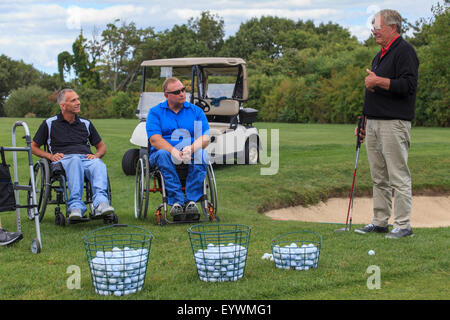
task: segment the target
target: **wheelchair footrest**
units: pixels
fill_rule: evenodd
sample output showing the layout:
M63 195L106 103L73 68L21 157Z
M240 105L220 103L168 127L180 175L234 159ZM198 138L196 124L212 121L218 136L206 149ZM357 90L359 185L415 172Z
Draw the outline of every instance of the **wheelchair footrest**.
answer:
M70 224L74 224L86 222L91 220L90 218L86 217L81 217L80 219L74 220L69 220L71 219L67 218L67 223Z
M180 214L173 217L173 219L174 222L179 222L184 221L182 222L192 221L194 222L199 220L200 218L200 214Z

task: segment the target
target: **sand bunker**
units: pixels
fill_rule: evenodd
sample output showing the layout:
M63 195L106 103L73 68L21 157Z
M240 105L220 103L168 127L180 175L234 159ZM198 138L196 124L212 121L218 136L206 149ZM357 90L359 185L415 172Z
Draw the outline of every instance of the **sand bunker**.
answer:
M302 206L292 207L268 211L265 214L275 220L290 220L310 222L341 223L345 223L348 208L349 198L333 198L314 206L311 206L306 208ZM413 207L411 217L411 226L429 228L450 226L450 196L438 196L434 197L426 196L413 196ZM373 199L370 197L354 198L353 207L353 224L366 224L371 222L373 211ZM388 223L393 224L393 216Z

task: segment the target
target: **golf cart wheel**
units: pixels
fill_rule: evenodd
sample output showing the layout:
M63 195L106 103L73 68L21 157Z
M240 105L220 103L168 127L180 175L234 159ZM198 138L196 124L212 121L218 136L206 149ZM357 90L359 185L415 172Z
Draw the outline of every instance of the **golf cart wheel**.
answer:
M139 157L139 149L128 149L123 156L122 161L122 166L123 172L127 175L135 175L136 171L136 168Z
M247 140L245 147L245 164L257 164L259 160L259 150L257 142L250 139L251 140Z
M38 239L33 239L31 242L31 252L37 254L41 252L41 245Z

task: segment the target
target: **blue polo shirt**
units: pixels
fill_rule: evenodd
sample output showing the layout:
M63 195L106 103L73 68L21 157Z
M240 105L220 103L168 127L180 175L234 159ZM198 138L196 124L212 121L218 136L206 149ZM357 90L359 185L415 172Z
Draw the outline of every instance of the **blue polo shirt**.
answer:
M209 125L207 119L203 110L197 106L186 101L183 106L177 114L169 108L167 100L150 109L147 117L146 128L148 140L152 135L159 134L173 146L177 149L180 150L187 146L191 145L196 139L203 135L209 135ZM150 154L156 151L155 147L150 147Z

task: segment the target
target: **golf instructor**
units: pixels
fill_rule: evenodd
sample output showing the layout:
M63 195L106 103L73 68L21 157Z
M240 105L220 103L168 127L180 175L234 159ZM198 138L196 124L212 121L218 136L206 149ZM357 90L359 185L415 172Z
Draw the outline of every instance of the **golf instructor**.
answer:
M407 164L410 141L411 122L414 117L414 107L417 88L419 62L415 51L412 46L400 36L402 19L399 13L393 10L382 10L375 14L372 23L373 27L372 31L381 49L373 60L371 70L366 69L367 75L365 79L365 98L363 112L367 119L364 135L366 139L366 147L373 185L373 219L371 223L360 229L355 229L356 233L365 234L370 232L387 233L386 238L400 238L413 235L410 223L410 218L412 206L412 198L411 175ZM394 225L392 230L389 234L388 221L391 215L392 207L392 193L394 189Z

